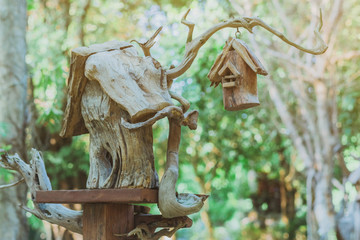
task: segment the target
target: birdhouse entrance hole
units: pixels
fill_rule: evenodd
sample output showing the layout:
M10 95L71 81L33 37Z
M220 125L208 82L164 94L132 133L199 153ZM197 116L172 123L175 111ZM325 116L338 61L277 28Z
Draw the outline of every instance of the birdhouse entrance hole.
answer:
M238 75L231 75L223 77L222 84L224 88L227 88L234 87L239 85L239 80L240 76Z

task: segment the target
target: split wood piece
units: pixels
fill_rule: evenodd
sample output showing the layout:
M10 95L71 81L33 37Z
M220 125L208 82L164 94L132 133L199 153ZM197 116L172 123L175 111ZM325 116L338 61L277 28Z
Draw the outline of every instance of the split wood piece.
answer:
M100 52L116 50L123 49L127 49L127 51L136 51L134 47L130 44L125 42L116 41L112 41L101 44L95 44L88 47L80 47L72 50L71 54L71 58L70 73L68 80L67 95L67 103L64 115L63 125L61 131L60 136L66 137L70 137L86 133L88 132L85 127L83 119L81 115L81 100L87 81L84 73L86 60L93 54ZM126 48L133 48L130 50Z
M83 190L63 190L41 191L37 191L35 197L35 202L40 203L158 203L158 189L90 189L85 189Z
M134 229L134 206L126 204L84 204L83 217L83 238L86 240L119 240L136 239L136 238L126 236L130 231ZM120 234L122 236L116 236L116 234Z

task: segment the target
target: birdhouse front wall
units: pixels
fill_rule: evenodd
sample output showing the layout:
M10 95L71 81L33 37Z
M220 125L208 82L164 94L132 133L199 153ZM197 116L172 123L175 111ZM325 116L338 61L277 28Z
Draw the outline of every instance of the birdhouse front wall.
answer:
M233 111L245 109L249 108L254 107L260 104L258 99L257 92L257 75L248 65L236 51L229 51L227 58L224 62L224 67L218 72L222 78L223 98L224 106L226 110ZM234 66L236 70L233 69Z

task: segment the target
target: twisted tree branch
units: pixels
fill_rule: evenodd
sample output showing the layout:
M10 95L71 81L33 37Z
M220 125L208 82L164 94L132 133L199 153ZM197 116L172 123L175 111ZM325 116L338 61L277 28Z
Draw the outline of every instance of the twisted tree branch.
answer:
M318 28L314 31L317 44L314 48L306 48L289 40L286 36L264 22L260 19L255 17L247 17L231 19L217 24L212 27L202 34L196 38L192 40L192 31L193 25L189 26L190 29L186 45L186 51L183 59L180 65L167 71L167 77L169 81L180 76L187 71L192 64L197 55L199 50L213 34L220 30L224 28L244 28L253 34L253 28L257 26L261 27L270 32L279 38L286 43L300 50L311 54L318 55L323 53L327 50L327 45L321 37L319 33L322 27L322 14L320 10L320 24ZM189 10L183 17L182 22L186 25L185 23L190 23L186 19Z

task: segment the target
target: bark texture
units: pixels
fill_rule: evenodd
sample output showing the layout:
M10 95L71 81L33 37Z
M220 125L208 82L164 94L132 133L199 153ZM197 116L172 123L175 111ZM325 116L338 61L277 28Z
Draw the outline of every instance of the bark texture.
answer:
M129 114L123 110L106 94L102 90L99 84L95 81L89 81L86 86L82 99L82 113L86 126L90 133L90 170L87 185L88 188L115 188L128 187L155 188L158 184L158 179L154 164L152 127L148 126L132 130L130 130L122 126L119 120L123 118L129 120Z
M27 9L25 0L0 0L1 9L0 12L0 107L0 149L6 145L12 145L11 151L20 153L23 158L25 157L25 136L27 91L27 77L25 60L26 48L25 34L26 32L26 13ZM15 240L28 238L28 226L24 211L17 205L25 201L27 191L25 185L21 185L10 189L0 190L0 233L1 239ZM3 176L0 176L0 184L4 183Z

